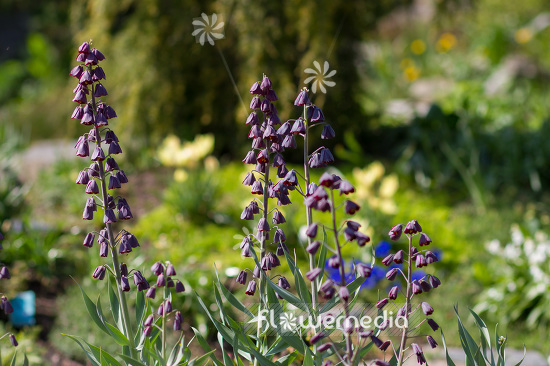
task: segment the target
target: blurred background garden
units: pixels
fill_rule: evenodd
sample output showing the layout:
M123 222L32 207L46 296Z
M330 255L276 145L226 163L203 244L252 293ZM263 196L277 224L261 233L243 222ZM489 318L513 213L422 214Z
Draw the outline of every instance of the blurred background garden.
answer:
M84 365L84 355L79 347L60 333L102 336L88 318L75 280L93 295L103 283L91 279L92 270L101 263L96 247L85 249L81 242L91 223L81 220L85 194L74 182L84 163L74 155L73 144L87 129L71 118L74 81L68 74L75 63L77 46L89 39L107 58L102 64L107 77L108 100L119 116L112 121L124 153L119 162L131 181L123 190L135 217L129 229L141 240L139 254L128 258L136 269L156 260L171 260L189 291L174 298L175 306L182 309L186 327L194 326L216 339L192 292L213 304L214 263L227 286L244 299L244 290L233 281L243 264L238 246L243 236L255 229L238 217L250 200L249 189L240 185L248 169L241 161L250 148L245 121L248 114L249 87L265 73L270 77L280 100L276 103L281 120L296 118L302 111L291 104L309 75L303 70L328 61L335 85L309 94L336 131L336 138L327 142L337 161L335 168L355 185L361 210L358 214L381 258L389 249L387 233L394 224L417 219L433 241L441 260L436 271L444 285L430 296L435 318L449 334L457 331L453 305L472 308L508 336L509 346L550 354L550 149L549 91L550 71L550 3L545 0L404 0L348 1L122 0L45 1L3 0L0 4L0 231L5 235L0 260L11 269L12 281L0 281L0 291L12 297L31 289L36 297L35 325L3 317L0 328L17 330L21 350L27 352L32 364L57 364L70 359ZM201 45L193 35L193 21L203 14L216 14L223 23L224 38ZM305 224L299 196L286 212L288 245L305 259L300 227ZM364 301L376 301L389 282L374 273L363 286ZM345 256L367 261L371 250L349 247ZM300 161L299 152L286 156L291 165ZM0 343L4 356L14 351L7 342ZM448 340L457 347L457 336Z

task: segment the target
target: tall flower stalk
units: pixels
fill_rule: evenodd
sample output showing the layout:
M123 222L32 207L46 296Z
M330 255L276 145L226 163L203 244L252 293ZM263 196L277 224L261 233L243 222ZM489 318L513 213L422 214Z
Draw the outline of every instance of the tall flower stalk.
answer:
M289 190L295 187L290 183L285 185L282 180L274 184L272 180L272 168L277 168L276 177L285 178L288 172L285 160L281 154L284 150L284 139L285 135L281 129L275 129L280 123L277 110L273 103L278 100L270 79L265 75L261 82L254 83L250 90L253 97L249 107L253 110L245 123L251 127L248 137L252 140L252 148L243 160L245 164L255 165L254 169L246 175L243 184L251 187L251 194L261 196L261 199L252 200L244 209L241 215L241 219L248 220L254 220L254 215L261 214L257 226L256 235L247 235L240 245L242 256L251 257L255 240L259 244L260 254L258 259L261 269L256 265L252 273L253 279L248 282L246 294L251 296L255 294L257 284L255 280L259 280L259 297L258 315L267 307L267 299L266 288L268 279L266 275L271 269L281 265L278 256L283 256L288 249L285 244L286 238L284 232L278 225L287 222L278 208L270 209L269 204L269 198L276 198L279 206L290 204ZM236 281L242 284L246 284L247 272L246 268L239 275ZM258 322L256 344L259 349L262 343L260 338L262 331L260 322ZM285 288L289 288L288 282L282 276L279 281L279 285ZM271 231L274 231L273 242L269 243ZM272 228L268 222L270 213L272 216ZM268 246L273 246L270 252Z
M106 58L97 48L91 48L89 42L85 42L79 47L77 59L81 64L72 69L70 74L78 79L78 86L73 90L75 94L73 101L79 104L73 112L72 119L80 119L80 124L93 127L89 132L80 137L75 147L77 156L91 158L92 162L89 168L81 171L77 179L76 184L86 184L86 193L92 196L87 201L83 214L83 220L93 220L93 212L100 206L104 210L103 222L106 226L98 233L92 232L87 235L84 241L84 246L91 247L97 233L100 246L100 257L107 257L109 250L112 261L112 268L105 264L94 271L94 277L103 279L105 267L114 275L120 303L124 334L128 339L131 356L136 358L136 352L126 296L125 292L129 291L127 274L122 273L119 254L127 254L140 245L135 237L124 229L115 236L113 228L113 224L120 220L127 220L133 218L127 200L121 197L114 197L108 194L108 190L116 189L128 181L124 171L120 170L113 156L122 153L119 141L114 132L108 126L108 120L117 116L113 108L102 102L100 98L109 95L101 82L106 76L103 70L98 64ZM94 143L95 147L90 157L89 143ZM115 207L118 212L118 221L114 212ZM106 155L103 149L104 145L108 150ZM88 95L92 98L88 102Z

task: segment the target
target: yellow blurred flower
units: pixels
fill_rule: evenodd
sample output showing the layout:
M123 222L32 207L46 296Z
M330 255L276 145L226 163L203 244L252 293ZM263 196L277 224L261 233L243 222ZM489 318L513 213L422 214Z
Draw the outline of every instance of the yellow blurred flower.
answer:
M436 50L441 53L443 53L447 52L453 48L456 44L456 38L453 34L446 32L441 35L438 40L436 46Z
M176 169L174 172L174 180L181 183L187 180L188 176L188 173L183 169Z
M424 41L420 39L417 39L412 42L410 47L412 52L418 55L420 55L425 52L426 49L426 45Z
M168 136L163 142L158 151L158 157L162 165L183 168L187 168L194 167L199 161L203 159L212 152L214 145L214 136L210 134L204 135L197 135L193 141L185 142L181 143L180 139L173 135Z
M411 82L417 80L420 75L420 69L415 66L408 66L403 72L403 76L407 81Z
M395 203L393 197L397 190L399 185L398 178L394 173L385 177L385 168L379 161L375 161L362 169L356 167L353 171L357 197L359 201L366 201L371 209L380 211L385 214L392 214L396 212L397 208Z
M516 42L522 44L529 42L532 38L533 36L533 32L528 28L519 28L515 33L514 37Z
M407 68L407 67L414 66L415 64L413 60L409 58L404 58L400 63L400 68L403 70Z

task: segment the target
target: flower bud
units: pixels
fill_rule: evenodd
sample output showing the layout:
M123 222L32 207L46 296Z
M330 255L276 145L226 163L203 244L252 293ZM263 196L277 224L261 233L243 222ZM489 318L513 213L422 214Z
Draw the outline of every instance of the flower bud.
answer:
M14 334L10 334L9 337L10 343L11 343L13 347L17 347L18 345L18 343Z
M359 263L355 265L357 273L360 277L362 277L366 278L370 277L372 269L370 266L364 263Z
M339 290L339 297L345 301L348 301L350 297L350 294L348 288L345 286L341 286Z
M183 322L183 318L181 314L181 312L177 311L174 316L173 329L174 331L178 331L181 330L181 323Z
M319 241L313 241L306 247L306 251L311 254L314 255L316 254L321 244Z
M316 344L316 343L325 337L326 337L326 334L322 332L316 334L310 338L309 343L312 345Z
M338 256L336 255L334 255L329 258L328 263L331 268L339 268L340 264L340 260Z
M306 231L306 235L311 238L315 238L317 234L317 231L318 227L317 223L313 223L309 225Z
M92 276L94 279L103 280L105 276L106 272L106 270L104 266L98 266L94 271Z
M154 315L152 314L150 314L146 319L143 324L146 327L148 327L152 325L154 320Z
M130 287L128 279L126 276L121 276L121 284L120 282L121 290L124 292L128 292L130 291Z
M163 303L161 303L158 308L157 311L157 315L162 316L164 315L164 307Z
M439 328L439 326L433 319L429 318L427 320L428 325L432 328L433 331L437 331Z
M390 290L388 294L389 299L394 300L396 299L399 292L399 286L393 286Z
M394 256L394 254L388 254L382 261L382 263L386 266L390 266L392 264Z
M379 309L382 309L389 301L389 299L387 298L385 298L380 300L376 303L376 307Z
M431 347L433 349L435 349L438 345L434 338L433 337L428 335L426 338L428 343Z
M433 307L429 304L427 302L423 302L421 303L422 311L423 311L425 315L431 315L434 311Z
M164 314L168 314L172 312L173 310L172 305L170 300L166 300L164 304Z
M383 343L380 339L373 334L370 337L372 342L375 346L379 348Z
M10 279L11 277L11 276L7 267L6 266L2 266L0 269L0 279Z
M394 268L392 269L386 273L386 277L388 280L393 281L396 277L398 273L398 269L396 268Z
M313 281L319 276L322 271L322 269L317 267L311 270L306 273L306 277L307 277L309 281Z

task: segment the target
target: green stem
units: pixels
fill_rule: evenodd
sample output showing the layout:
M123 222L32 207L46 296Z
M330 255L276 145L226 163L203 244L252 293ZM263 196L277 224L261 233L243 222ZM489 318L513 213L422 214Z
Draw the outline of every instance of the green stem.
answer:
M339 261L339 268L341 279L341 286L345 288L346 284L344 262L338 236L338 229L336 223L336 218L334 194L332 189L330 189L331 206L330 208L332 221L332 225L335 238L335 242ZM347 360L353 360L353 354L352 341L350 335L344 332L345 337L346 347ZM345 319L347 320L350 314L348 300L343 299L344 303Z
M304 139L304 174L306 182L305 191L306 197L307 195L310 182L310 176L308 160L309 126L307 116L307 107L308 106L304 105L304 110L303 114L304 118L304 122L306 126L306 131ZM318 297L317 280L311 281L312 297L312 306L314 314L317 309ZM306 218L308 228L312 223L312 208L306 206ZM315 258L315 254L309 254L309 260L310 270L316 268ZM308 236L308 245L311 245L312 239ZM316 317L315 314L314 317L314 321Z
M269 160L266 164L264 178L263 207L262 218L267 221L268 210L269 188L269 177L270 165ZM260 317L262 309L262 305L266 305L266 293L267 279L263 271L260 271L259 296L258 319ZM261 265L266 252L266 234L262 233L260 237L260 253L259 264ZM261 331L260 322L258 322L257 333L257 348L260 348L262 344L260 338ZM269 152L269 142L265 141L266 148ZM257 366L259 361L255 357L254 361L254 365Z
M164 287L163 305L162 326L162 340L161 351L162 359L165 359L166 347L166 315L167 317L166 308L166 301L168 298L168 283L166 274L166 270L164 270L164 275L166 282L166 283Z
M125 335L128 339L131 356L135 359L137 356L133 335L131 328L128 306L125 294L122 290L121 285L121 276L120 267L116 245L115 237L113 233L112 225L107 222L106 227L108 235L109 244L116 280L116 284L118 292L119 300L121 304L122 312L122 318ZM101 187L104 210L107 208L108 200L105 172L103 162L99 162L99 175ZM101 149L101 137L99 129L96 123L94 122L95 138L97 146ZM97 108L94 93L94 87L93 83L91 87L92 103L92 108L94 115L94 120L97 115ZM90 73L92 69L91 66L89 66Z
M410 309L411 292L412 290L411 285L412 263L411 253L412 249L412 235L409 235L408 265L407 280L406 300L405 307L406 311L405 312L405 324L408 324L408 320ZM400 344L398 361L397 365L399 366L403 365L404 359L405 350L407 338L407 331L409 330L405 326L402 331L401 341Z

